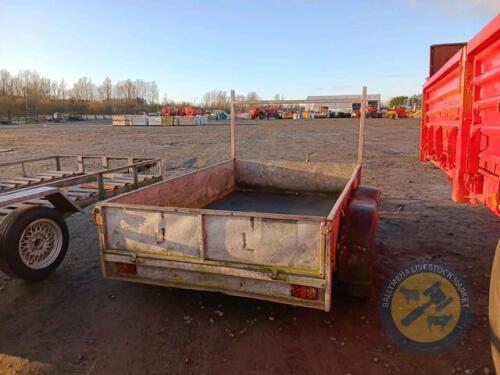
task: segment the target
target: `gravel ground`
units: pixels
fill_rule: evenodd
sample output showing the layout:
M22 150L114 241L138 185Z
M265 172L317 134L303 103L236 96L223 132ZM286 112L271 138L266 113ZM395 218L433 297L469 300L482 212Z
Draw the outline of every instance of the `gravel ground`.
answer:
M487 300L491 262L499 232L500 220L483 208L452 203L449 185L444 174L430 164L418 161L419 128L416 120L398 120L369 119L367 123L366 156L362 183L382 190L374 297L364 303L335 294L331 313L217 294L103 280L100 272L96 231L89 214L90 208L68 220L72 239L67 257L60 268L47 280L34 284L10 279L0 273L0 373L53 374L364 374L436 374L459 373L490 374L494 372L490 357ZM113 127L107 124L93 122L40 126L2 126L0 130L0 149L13 151L0 153L0 162L51 154L100 154L157 156L166 159L166 175L177 175L229 157L229 131L227 126L183 127ZM444 352L428 355L411 352L398 346L384 331L378 318L379 294L385 282L398 267L417 258L448 263L465 277L472 291L475 309L471 329L458 345ZM243 158L304 160L309 152L313 161L354 161L356 156L357 121L349 119L305 121L246 121L238 127L239 155Z

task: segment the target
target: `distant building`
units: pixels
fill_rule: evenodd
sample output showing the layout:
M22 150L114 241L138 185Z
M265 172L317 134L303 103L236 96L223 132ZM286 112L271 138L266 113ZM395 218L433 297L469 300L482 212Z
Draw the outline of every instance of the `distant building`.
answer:
M313 100L317 99L324 100L329 100L325 105L325 103L319 104L310 104L306 107L310 110L317 111L323 106L327 106L330 111L352 112L353 109L359 109L361 105L361 95L328 95L324 96L308 96L306 100ZM381 95L379 94L367 94L368 105L373 105L380 109ZM348 101L346 104L346 98Z

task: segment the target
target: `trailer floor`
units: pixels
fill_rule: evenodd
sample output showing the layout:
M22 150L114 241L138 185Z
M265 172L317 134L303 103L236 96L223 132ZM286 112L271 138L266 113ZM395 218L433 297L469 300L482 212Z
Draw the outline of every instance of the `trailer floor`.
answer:
M267 213L327 217L338 197L339 196L331 196L320 194L303 194L251 191L236 191L227 195L221 199L213 202L203 208L209 209Z
M25 283L0 274L0 374L142 374L336 374L340 375L431 374L493 374L487 306L492 258L500 232L500 220L484 208L453 203L447 177L431 164L418 162L419 120L367 119L365 164L361 183L382 190L373 297L366 302L348 299L336 292L331 313L220 294L103 280L100 268L97 235L90 209L67 220L72 238L66 258L59 269L42 283ZM80 122L42 126L0 126L0 145L8 145L13 151L0 153L0 162L52 154L103 154L156 156L166 159L166 176L179 175L228 158L230 154L228 126L151 127L112 127L110 123ZM443 352L424 355L406 350L393 341L381 325L379 317L380 294L391 274L415 259L428 259L447 264L465 277L474 299L474 314L470 330L459 344ZM306 121L280 120L238 122L238 145L241 159L284 159L304 161L311 152L311 161L349 162L356 159L358 123L355 119L317 120Z

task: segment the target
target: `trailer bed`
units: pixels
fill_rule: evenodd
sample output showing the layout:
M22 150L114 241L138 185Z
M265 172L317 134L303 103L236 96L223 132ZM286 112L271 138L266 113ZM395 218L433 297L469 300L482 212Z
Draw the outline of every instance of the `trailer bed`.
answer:
M250 212L270 213L292 215L300 215L326 217L329 213L337 200L339 194L334 195L281 192L251 191L242 190L237 190L205 206L206 209L231 211Z

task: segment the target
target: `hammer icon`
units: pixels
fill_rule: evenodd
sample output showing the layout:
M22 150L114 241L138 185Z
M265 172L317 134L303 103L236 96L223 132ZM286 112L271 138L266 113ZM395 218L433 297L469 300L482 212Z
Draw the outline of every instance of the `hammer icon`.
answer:
M408 326L421 316L424 314L425 310L431 306L431 305L435 305L436 313L442 310L452 302L452 297L447 297L440 287L440 282L436 280L429 288L425 290L423 294L430 298L427 302L411 311L408 315L403 318L401 322L403 326Z

